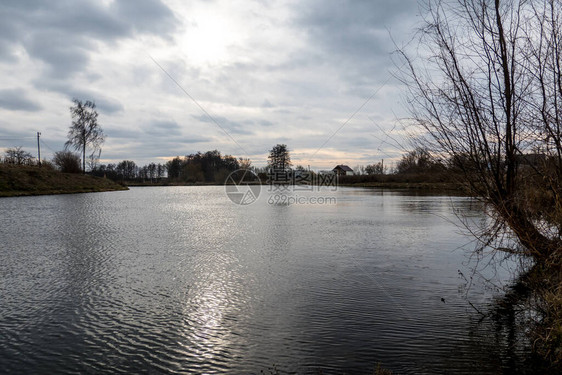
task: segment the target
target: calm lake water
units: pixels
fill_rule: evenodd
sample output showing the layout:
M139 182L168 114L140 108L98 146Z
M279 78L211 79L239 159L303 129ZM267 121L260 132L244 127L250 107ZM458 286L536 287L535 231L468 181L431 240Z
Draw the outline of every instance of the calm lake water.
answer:
M501 319L482 318L467 302L466 287L475 263L469 259L473 239L460 231L456 210L476 221L486 219L478 205L464 197L431 196L405 192L345 188L321 194L337 197L337 204L271 205L265 192L256 203L246 206L235 205L226 197L223 187L151 187L119 192L0 199L0 373L276 373L371 373L377 363L398 373L511 373L523 367L525 342ZM482 282L478 273L473 276L467 299L484 310L508 279L512 265L506 262L480 271L495 284Z

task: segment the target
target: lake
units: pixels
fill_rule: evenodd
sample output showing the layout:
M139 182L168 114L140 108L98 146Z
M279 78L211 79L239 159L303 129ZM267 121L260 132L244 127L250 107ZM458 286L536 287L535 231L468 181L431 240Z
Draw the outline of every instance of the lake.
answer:
M487 220L480 206L469 198L373 189L339 188L335 191L297 193L307 198L315 194L337 198L337 204L271 204L271 194L263 190L259 199L251 205L233 205L222 186L195 187L137 187L129 191L0 199L0 372L5 373L266 373L371 374L377 363L397 373L514 373L521 369L528 347L506 320L483 318L469 303L485 311L508 282L516 265L507 261L483 268L471 255L475 245L472 238L461 228L458 213L476 222Z

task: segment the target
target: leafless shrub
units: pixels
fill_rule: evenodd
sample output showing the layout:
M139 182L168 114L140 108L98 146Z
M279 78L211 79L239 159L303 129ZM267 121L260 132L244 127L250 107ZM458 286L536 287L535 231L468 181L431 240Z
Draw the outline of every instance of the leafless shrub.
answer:
M60 151L56 152L53 158L53 163L61 172L66 173L81 173L80 161L80 157L76 154L69 151Z

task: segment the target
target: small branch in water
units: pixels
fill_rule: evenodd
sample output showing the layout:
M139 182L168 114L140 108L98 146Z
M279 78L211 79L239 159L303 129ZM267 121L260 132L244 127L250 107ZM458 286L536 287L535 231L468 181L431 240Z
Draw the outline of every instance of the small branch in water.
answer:
M482 317L480 320L481 321L489 315L482 312L467 299L468 304L479 314L483 316Z

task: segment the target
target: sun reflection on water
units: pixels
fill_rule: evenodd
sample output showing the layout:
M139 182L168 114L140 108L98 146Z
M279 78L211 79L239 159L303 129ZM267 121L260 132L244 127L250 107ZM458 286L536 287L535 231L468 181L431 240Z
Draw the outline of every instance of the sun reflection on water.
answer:
M241 277L238 273L238 262L232 254L222 249L214 249L211 253L203 252L199 256L207 259L205 267L193 269L192 281L184 303L182 325L180 335L180 343L189 354L204 360L205 366L214 367L227 364L228 354L234 348L240 348L240 337L233 332L236 326L232 324L232 317L238 317L242 313L239 304L241 290L244 286L240 284Z

